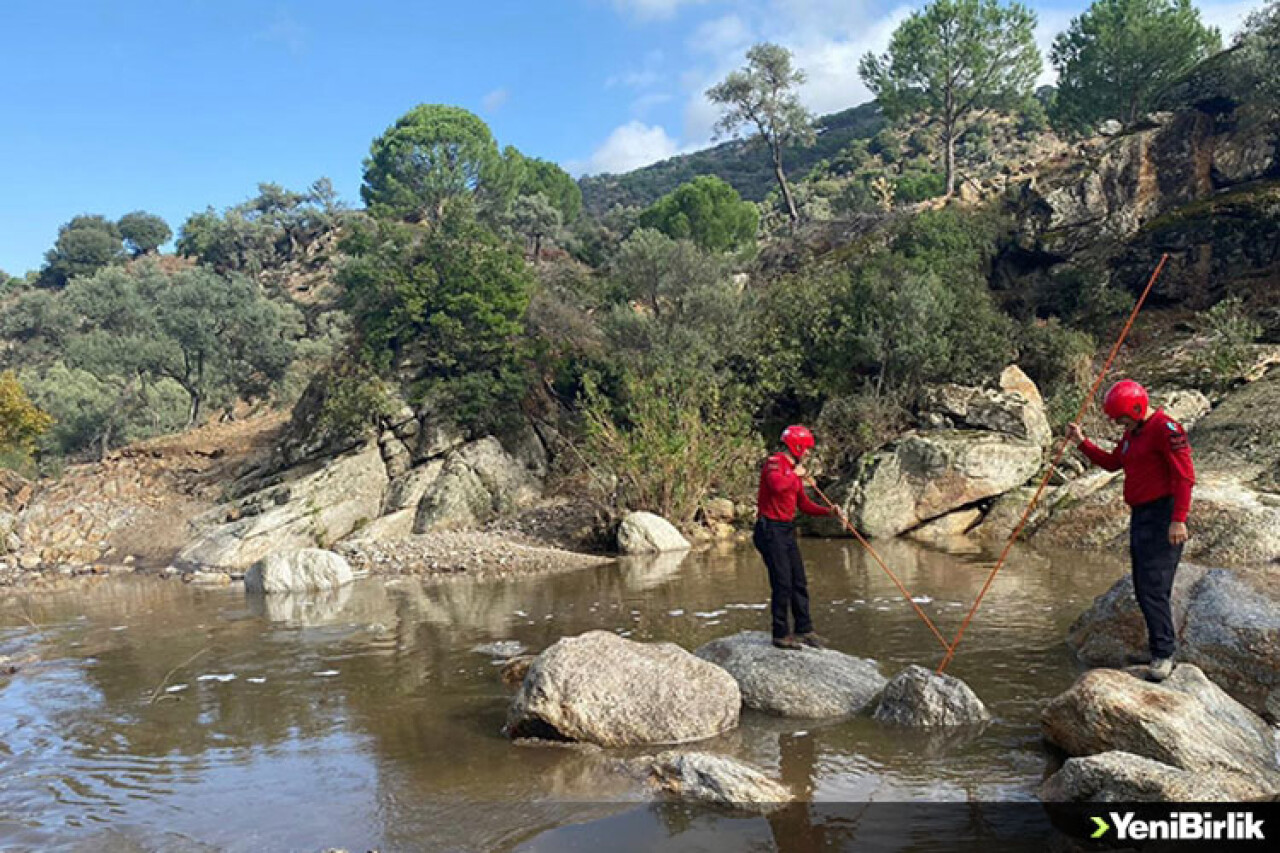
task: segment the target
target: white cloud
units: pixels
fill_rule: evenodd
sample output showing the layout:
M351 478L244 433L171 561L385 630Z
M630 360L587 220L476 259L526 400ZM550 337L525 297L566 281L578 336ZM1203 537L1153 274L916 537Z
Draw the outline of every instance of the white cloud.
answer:
M648 89L663 80L664 53L660 50L653 50L646 53L640 68L629 70L621 74L611 76L606 80L605 87L610 88L621 86L638 90Z
M745 48L752 40L752 29L739 14L732 14L706 21L698 26L688 40L688 46L691 52L720 56L737 52Z
M483 111L489 114L493 114L503 107L509 99L511 93L505 88L498 88L486 94L482 99L481 104Z
M570 171L586 174L617 173L629 171L673 156L679 152L678 144L661 125L650 126L636 120L616 128L585 164L580 162L568 164Z
M640 20L647 20L666 19L672 17L680 7L705 3L709 0L614 0L614 6L620 11L627 13Z

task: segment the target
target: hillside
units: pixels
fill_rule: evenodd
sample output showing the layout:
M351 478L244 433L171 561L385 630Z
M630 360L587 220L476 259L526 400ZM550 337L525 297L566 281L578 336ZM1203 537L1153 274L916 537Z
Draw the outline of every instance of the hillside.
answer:
M671 158L628 173L590 176L580 180L585 208L597 216L615 206L647 206L680 185L700 175L715 175L730 183L746 200L761 201L776 186L768 156L744 140L733 140L704 150ZM873 102L822 117L817 120L818 135L816 144L811 147L790 149L783 154L789 177L802 177L821 161L833 157L852 140L873 137L886 123Z

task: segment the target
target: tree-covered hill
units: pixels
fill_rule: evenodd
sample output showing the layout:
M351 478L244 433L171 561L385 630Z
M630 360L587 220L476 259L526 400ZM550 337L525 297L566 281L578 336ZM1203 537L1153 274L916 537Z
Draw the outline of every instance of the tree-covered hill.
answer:
M647 206L682 184L702 175L714 175L726 181L747 200L762 201L776 186L769 159L764 152L741 140L732 140L704 150L671 158L628 173L592 176L581 179L584 204L589 212L600 214L619 204L625 206ZM873 137L886 123L873 102L818 118L816 145L790 149L785 154L788 176L799 177L808 173L816 163L834 156L852 140Z

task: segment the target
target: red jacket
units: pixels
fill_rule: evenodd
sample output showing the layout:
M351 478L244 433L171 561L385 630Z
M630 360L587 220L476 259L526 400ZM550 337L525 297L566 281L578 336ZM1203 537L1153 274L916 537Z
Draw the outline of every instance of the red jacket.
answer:
M1174 498L1173 521L1185 522L1189 512L1195 475L1189 443L1184 428L1158 409L1147 420L1125 433L1117 447L1111 451L1105 451L1087 439L1079 447L1092 462L1109 471L1125 470L1124 499L1131 506L1141 505L1170 495Z
M760 515L775 521L789 522L794 520L797 506L807 514L817 516L828 516L832 511L811 501L805 493L803 481L794 471L794 467L787 455L780 452L768 457L762 468L758 493L758 511Z

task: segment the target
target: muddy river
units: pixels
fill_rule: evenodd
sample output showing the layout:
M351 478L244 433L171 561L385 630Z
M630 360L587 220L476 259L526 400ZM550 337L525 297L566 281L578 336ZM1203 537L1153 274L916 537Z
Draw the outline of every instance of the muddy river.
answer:
M490 656L472 651L477 645L511 639L539 651L561 636L602 628L640 640L668 640L689 648L740 630L767 630L768 581L755 551L739 548L557 575L494 581L365 579L333 596L301 600L250 599L239 589L200 588L153 578L114 579L83 591L25 599L0 606L0 654L27 663L14 677L0 676L0 849L124 851L429 850L805 850L854 845L849 803L1032 801L1048 760L1036 727L1039 704L1068 687L1079 671L1062 641L1070 622L1125 570L1121 562L1104 557L1018 551L998 577L949 672L968 681L997 719L982 732L951 736L887 728L864 718L830 723L775 719L744 711L740 728L701 746L757 764L810 802L771 819L656 803L599 756L566 749L513 746L499 734L509 697ZM876 659L888 677L909 663L937 664L937 642L854 541L811 539L804 541L816 627L841 651ZM954 633L991 566L991 555L956 556L889 542L883 554L946 635Z

